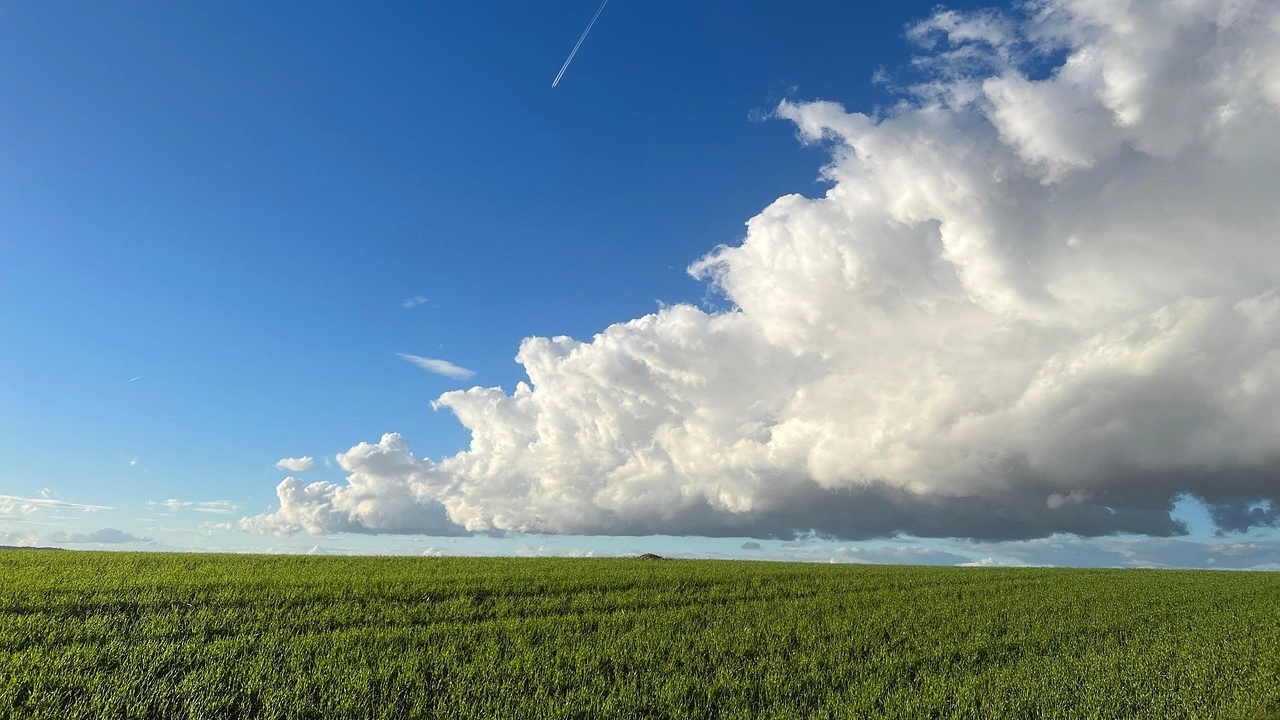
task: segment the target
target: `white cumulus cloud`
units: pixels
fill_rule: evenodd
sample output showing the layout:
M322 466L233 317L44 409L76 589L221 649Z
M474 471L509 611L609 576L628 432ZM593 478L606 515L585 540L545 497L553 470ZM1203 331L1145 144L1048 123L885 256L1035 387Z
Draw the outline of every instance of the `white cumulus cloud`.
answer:
M278 461L275 465L278 469L294 472L302 472L311 469L314 465L314 459L309 456L304 457L294 458L287 457Z
M346 484L319 482L308 484L292 477L285 478L276 489L282 507L274 513L242 519L240 527L248 531L288 534L304 531L314 534L337 532L375 532L453 535L465 534L465 530L449 520L443 505L423 497L416 490L432 467L431 461L415 459L404 439L395 434L387 434L376 444L362 443L336 458L340 467L348 473Z
M1127 1L1043 0L1022 14L942 12L908 33L922 48L916 67L927 74L886 117L865 116L829 102L782 103L775 114L795 124L803 140L829 148L828 191L821 197L784 196L749 221L741 244L716 248L689 269L730 300L731 310L713 313L683 304L607 328L586 343L565 337L526 339L516 355L529 377L511 392L481 387L446 393L436 401L472 432L470 448L438 463L413 457L404 439L392 433L340 456L346 484L283 482L278 511L242 521L250 529L285 531L440 532L444 530L784 537L811 532L851 539L898 534L995 540L1134 533L1169 537L1187 532L1169 513L1187 493L1202 499L1223 532L1277 524L1280 512L1280 259L1280 5L1262 0ZM435 373L467 372L443 361L401 356Z
M398 353L399 357L426 371L455 379L467 379L475 375L474 371L459 366L451 362L440 359L423 357L404 353Z

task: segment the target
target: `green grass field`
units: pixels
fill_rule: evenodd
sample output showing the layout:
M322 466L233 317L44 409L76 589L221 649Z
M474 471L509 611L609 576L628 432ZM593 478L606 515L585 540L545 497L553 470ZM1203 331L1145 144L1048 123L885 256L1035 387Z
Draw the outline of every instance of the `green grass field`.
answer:
M940 568L617 559L336 558L0 551L0 717L15 718L1185 718L1262 718L1280 711L1280 574L1178 571Z

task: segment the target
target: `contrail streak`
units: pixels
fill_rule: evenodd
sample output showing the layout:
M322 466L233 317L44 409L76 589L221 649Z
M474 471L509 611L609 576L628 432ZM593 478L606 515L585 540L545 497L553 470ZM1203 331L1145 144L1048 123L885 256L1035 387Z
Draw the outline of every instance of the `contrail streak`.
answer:
M552 88L556 87L572 61L574 57L596 21L607 4L608 0L604 0L577 42L565 62L553 81Z

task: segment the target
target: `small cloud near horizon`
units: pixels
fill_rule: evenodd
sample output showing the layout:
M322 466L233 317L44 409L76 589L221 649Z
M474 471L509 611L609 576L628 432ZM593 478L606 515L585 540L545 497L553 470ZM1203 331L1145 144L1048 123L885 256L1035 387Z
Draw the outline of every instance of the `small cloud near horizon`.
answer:
M451 362L441 359L423 357L405 353L398 353L399 357L422 369L432 373L459 380L467 379L475 375L474 371L457 365Z
M69 533L61 531L46 534L21 532L0 533L0 543L26 547L49 545L84 544L117 544L138 543L142 544L155 542L150 538L139 537L127 532L114 528L103 528L87 533Z

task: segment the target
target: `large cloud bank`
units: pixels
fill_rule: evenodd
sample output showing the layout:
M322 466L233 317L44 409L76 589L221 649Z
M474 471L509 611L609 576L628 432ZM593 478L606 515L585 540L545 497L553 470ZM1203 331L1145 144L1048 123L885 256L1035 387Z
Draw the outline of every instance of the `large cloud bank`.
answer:
M561 533L785 536L812 531L850 539L894 534L1002 539L1129 532L1166 536L1186 532L1169 511L1184 493L1202 498L1224 532L1276 523L1280 498L1280 4L1246 0L1044 0L1013 14L943 12L909 30L925 76L890 114L872 118L827 102L782 103L776 114L796 124L803 140L831 148L824 197L783 196L750 221L741 244L717 248L689 269L725 294L733 309L713 314L684 304L608 328L587 344L566 337L526 339L517 354L530 379L513 392L477 387L438 398L473 433L470 449L437 463L414 457L402 437L391 434L344 455L348 484L283 482L278 512L243 521L256 530L403 532L526 531Z

